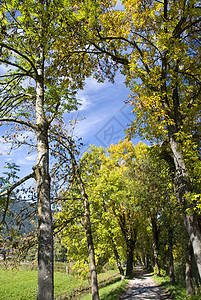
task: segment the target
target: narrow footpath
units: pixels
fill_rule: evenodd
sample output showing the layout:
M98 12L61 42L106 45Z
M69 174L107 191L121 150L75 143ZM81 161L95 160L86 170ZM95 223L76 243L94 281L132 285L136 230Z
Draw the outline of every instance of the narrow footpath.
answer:
M154 281L149 274L140 267L136 267L135 270L135 278L134 278L130 280L129 281L128 287L125 293L120 299L121 300L132 299L161 300L172 299L170 294L169 294Z

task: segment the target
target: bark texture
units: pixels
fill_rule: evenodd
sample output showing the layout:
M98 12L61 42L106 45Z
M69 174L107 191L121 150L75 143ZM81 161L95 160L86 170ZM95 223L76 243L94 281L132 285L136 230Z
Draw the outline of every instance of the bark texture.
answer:
M156 218L157 217L153 216L151 218L152 235L153 252L154 266L154 270L155 274L160 276L160 271L158 255L159 249L159 232L157 224Z
M133 255L135 247L135 244L136 240L131 240L127 239L126 246L127 244L127 252L126 250L127 258L126 275L127 276L131 276L133 272Z
M38 75L36 83L36 104L35 108L36 114L36 125L37 147L38 153L37 164L35 168L34 168L37 185L38 209L38 276L37 299L40 300L50 300L54 298L53 266L53 233L52 216L50 198L50 187L49 164L49 157L48 134L48 124L45 117L44 110L44 93L43 72L44 66L43 51L41 48L40 59L38 66Z
M172 133L170 136L170 144L173 155L176 173L175 171L175 186L177 199L181 206L185 226L191 241L196 262L200 278L201 278L201 230L199 224L198 215L194 212L187 213L187 208L193 208L192 203L188 204L186 199L186 195L191 192L192 192L192 188L191 184L185 165L183 156L179 148L179 144L174 137Z
M187 246L186 261L186 291L187 295L193 295L194 292L193 287L192 269L192 265L193 251L192 245L190 241L189 241Z
M135 219L131 210L126 211L126 215L123 211L118 217L119 224L126 244L127 266L126 264L126 276L131 276L133 272L133 255L135 247L137 236L137 231L135 227L134 221Z
M83 225L85 229L87 241L89 260L90 268L91 282L92 300L99 300L99 292L98 285L96 268L95 259L95 255L91 228L90 211L90 206L87 193L85 192L85 188L79 169L75 158L74 151L74 147L73 143L71 139L68 139L69 146L68 149L71 159L72 167L75 179L78 185L84 205L84 212Z
M170 282L175 283L174 265L173 252L173 229L170 225L168 229L168 246L169 262L169 276Z
M85 208L85 215L83 223L86 233L88 247L89 261L90 265L91 283L92 296L92 300L99 300L99 296L98 285L96 267L95 260L95 256L93 242L92 234L91 229L90 214L90 210L88 198L86 194L84 193L83 197Z
M121 276L122 281L124 278L124 271L122 267L121 262L118 251L117 250L116 244L115 243L112 237L111 236L111 241L113 249L114 254L115 256L118 269Z

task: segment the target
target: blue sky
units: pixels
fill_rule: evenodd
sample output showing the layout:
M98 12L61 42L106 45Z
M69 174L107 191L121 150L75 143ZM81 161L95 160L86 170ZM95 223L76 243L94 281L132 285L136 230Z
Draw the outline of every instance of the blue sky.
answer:
M78 98L82 100L82 105L78 111L79 112L73 114L79 121L76 127L75 134L76 134L83 139L84 144L94 144L98 146L108 147L111 143L116 144L120 139L124 139L125 135L124 131L131 122L134 116L131 112L132 107L124 102L127 98L129 94L129 90L125 87L123 75L117 75L114 84L106 81L103 83L98 83L95 79L91 78L86 81L86 85L84 90L78 93ZM81 120L83 116L86 119Z
M123 75L117 74L114 85L106 80L104 83L98 83L95 79L91 78L86 80L86 84L84 89L78 92L77 98L81 100L82 104L78 111L65 115L66 122L75 118L78 122L75 128L74 135L81 138L84 145L81 151L81 153L85 152L88 146L93 144L97 146L107 147L111 144L117 144L120 139L124 139L125 135L124 131L130 123L134 116L131 112L131 106L124 103L129 94L129 90L125 87ZM0 126L0 151L2 154L0 157L0 174L2 173L5 162L13 163L14 162L21 167L21 176L29 174L32 170L33 165L35 165L37 153L33 151L29 155L27 150L25 147L12 151L10 155L7 154L10 148L10 144L4 144L2 137L5 128ZM137 139L133 141L135 145L139 140Z

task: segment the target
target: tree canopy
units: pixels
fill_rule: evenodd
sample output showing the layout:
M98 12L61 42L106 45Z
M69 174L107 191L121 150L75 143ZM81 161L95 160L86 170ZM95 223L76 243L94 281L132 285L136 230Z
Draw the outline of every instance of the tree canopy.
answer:
M67 248L67 253L73 261L78 255L84 269L87 259L86 240L88 244L88 252L91 270L91 274L95 274L94 244L96 258L101 268L112 253L122 276L121 260L127 261L127 275L132 275L133 261L137 259L147 266L153 265L158 273L162 264L169 267L170 280L174 281L174 254L177 258L180 246L188 250L186 238L176 244L175 239L180 227L181 214L193 248L199 273L201 277L201 246L200 209L201 205L200 124L201 65L200 58L200 3L194 0L180 0L176 2L172 0L122 0L123 10L118 10L115 6L117 1L30 0L18 1L1 1L0 20L0 44L1 50L0 63L3 67L0 76L0 120L1 124L11 123L11 127L4 139L17 147L23 144L36 147L37 151L37 161L32 173L19 180L15 172L7 179L1 177L1 182L8 186L1 189L1 205L3 213L0 223L4 223L11 193L16 187L30 178L35 178L37 186L38 231L38 299L53 299L53 242L52 197L58 198L54 203L57 210L55 216L63 234L67 235L62 242ZM105 149L93 146L79 161L76 154L80 151L65 129L65 124L62 119L64 113L78 108L76 91L84 86L84 79L92 75L100 82L107 78L113 82L118 69L125 77L125 82L130 91L128 101L134 114L133 119L127 131L127 139ZM134 146L130 139L136 135L158 144L150 147L142 143ZM54 154L56 164L50 173L50 154ZM94 299L99 299L97 285L94 294ZM51 194L51 176L55 191ZM10 181L13 177L15 181L10 187ZM35 136L35 140L30 137L30 132ZM22 132L28 132L27 137Z

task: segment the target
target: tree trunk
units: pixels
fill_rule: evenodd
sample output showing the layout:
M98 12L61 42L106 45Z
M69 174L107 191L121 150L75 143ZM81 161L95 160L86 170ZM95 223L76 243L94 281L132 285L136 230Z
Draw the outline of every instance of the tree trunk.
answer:
M133 252L134 252L137 235L137 232L134 226L133 216L131 211L130 210L127 212L128 220L128 226L126 226L126 218L124 213L118 216L119 220L119 224L125 241L127 249L126 248L127 261L126 272L126 276L131 276L133 272Z
M145 262L146 262L145 266L147 270L153 270L152 263L151 264L151 259L148 254L147 256L146 254L145 258Z
M136 239L136 233L135 236L130 236L126 239L127 251L127 261L126 272L126 276L131 276L133 273L133 255L135 247Z
M124 271L122 267L119 255L117 249L116 245L114 241L113 235L111 230L108 228L109 239L110 239L112 245L113 251L115 256L118 269L121 276L122 281L124 278ZM104 210L106 213L106 209L104 206Z
M168 231L168 246L169 262L169 276L170 282L175 283L174 265L173 252L173 228L169 226Z
M139 253L140 257L140 263L144 268L146 265L146 259L144 253L142 254L143 253Z
M83 225L85 229L87 241L89 260L90 268L91 284L92 296L92 300L99 300L99 292L98 285L96 268L95 259L95 255L93 243L93 239L91 229L90 211L90 207L87 194L85 191L85 186L82 180L82 179L76 160L74 153L74 148L73 141L69 138L68 137L69 148L68 146L68 151L70 155L74 176L79 188L84 205L84 212Z
M158 233L157 222L155 217L151 217L152 236L153 242L153 251L154 267L154 273L159 276L160 276L159 260L158 257L159 248L158 245L159 243L158 238L159 240Z
M193 250L192 245L190 241L190 239L187 246L186 263L186 291L187 295L193 295L194 293L193 287L192 270L192 264Z
M38 153L37 164L35 168L34 168L37 185L38 209L38 276L37 299L40 300L52 300L54 297L53 270L53 235L52 216L50 198L50 187L49 164L49 157L48 134L48 124L45 117L43 109L44 101L43 69L43 52L41 49L41 53L40 62L38 68L38 76L36 84L36 104L35 108L36 114L36 123L37 147Z
M95 256L93 242L92 234L91 229L90 214L90 210L88 198L85 192L82 196L84 201L85 211L85 215L83 224L86 232L87 241L88 247L89 261L90 265L91 283L92 296L92 300L99 300L99 294L97 276L95 260Z
M122 267L119 255L115 244L113 240L114 239L110 239L112 240L113 249L117 264L118 269L121 276L122 281L124 278L124 271Z
M187 213L186 208L193 208L192 203L188 205L187 203L186 196L188 193L192 192L192 188L191 184L185 165L184 159L182 154L179 148L179 144L174 137L172 130L169 130L170 136L170 145L173 155L176 173L175 174L175 183L176 195L177 199L181 206L184 222L186 228L192 244L194 255L198 270L200 278L201 278L201 231L199 225L197 212L191 212Z

